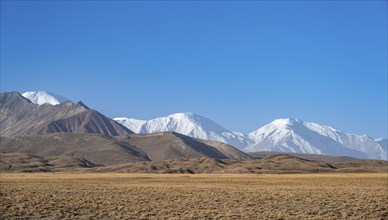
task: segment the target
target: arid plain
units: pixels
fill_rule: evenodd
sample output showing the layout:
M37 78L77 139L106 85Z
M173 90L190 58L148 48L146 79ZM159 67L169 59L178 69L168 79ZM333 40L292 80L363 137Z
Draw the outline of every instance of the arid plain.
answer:
M0 180L1 185L0 194L0 219L26 218L63 219L174 219L388 219L388 173L342 174L226 174L141 174L105 173L2 173Z

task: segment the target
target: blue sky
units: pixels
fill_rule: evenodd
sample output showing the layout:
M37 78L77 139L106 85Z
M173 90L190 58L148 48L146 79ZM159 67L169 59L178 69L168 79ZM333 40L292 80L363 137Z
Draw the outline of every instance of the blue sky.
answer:
M330 125L344 131L378 137L387 137L387 1L275 1L187 1L183 2L173 1L62 1L58 2L40 1L1 1L1 91L17 91L46 90L69 98L74 101L81 100L89 106L111 117L124 116L146 119L178 112L194 112L212 119L229 129L248 133L277 118L291 117Z

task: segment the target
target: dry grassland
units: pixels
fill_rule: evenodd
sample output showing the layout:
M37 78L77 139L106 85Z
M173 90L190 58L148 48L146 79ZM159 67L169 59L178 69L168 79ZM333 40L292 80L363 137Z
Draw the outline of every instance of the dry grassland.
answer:
M186 175L95 173L35 173L31 174L17 173L1 174L0 181L1 185L0 194L0 219L28 218L65 219L216 219L388 219L388 178L387 173L379 174L291 174L275 175L211 174Z

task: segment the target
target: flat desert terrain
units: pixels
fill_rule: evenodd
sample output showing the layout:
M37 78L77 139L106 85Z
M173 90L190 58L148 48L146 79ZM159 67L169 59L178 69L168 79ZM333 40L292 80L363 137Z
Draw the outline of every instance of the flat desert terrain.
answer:
M0 177L0 219L30 218L61 219L201 219L388 219L388 173L372 174L264 174L257 175L247 174L137 174L103 173L2 173Z

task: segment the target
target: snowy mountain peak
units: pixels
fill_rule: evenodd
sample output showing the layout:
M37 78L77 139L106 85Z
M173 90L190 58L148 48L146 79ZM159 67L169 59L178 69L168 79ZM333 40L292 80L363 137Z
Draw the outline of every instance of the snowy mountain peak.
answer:
M223 132L228 132L228 130L224 128L220 125L209 119L203 116L194 113L188 112L184 113L177 113L164 117L171 123L176 123L177 127L179 127L183 128L181 125L184 123L190 127L189 129L197 130L210 131L218 133ZM163 119L163 117L159 119Z
M297 123L302 123L304 122L298 119L288 118L283 118L281 119L277 119L272 122L271 123L271 124L279 126L291 126Z
M190 112L186 112L184 113L177 113L169 115L169 116L177 119L192 118L196 116L198 117L199 116L195 114Z
M310 122L306 122L296 119L287 118L285 119L278 119L264 126L249 134L249 138L255 142L255 143L243 149L246 151L274 151L289 152L308 153L336 155L340 156L345 155L361 158L380 159L387 159L387 151L383 148L384 144L380 144L366 135L349 134L338 130L332 127Z
M122 124L131 130L137 133L155 133L159 132L172 131L193 137L205 140L211 140L218 141L230 144L237 147L242 147L248 145L247 138L242 134L237 132L233 132L226 129L220 125L211 120L207 118L193 113L187 112L185 113L177 113L169 115L164 117L160 117L149 120L142 120L130 118L115 118L113 119Z
M28 99L32 102L39 105L46 104L57 105L64 102L69 101L67 98L57 95L44 91L29 91L24 93L21 95Z
M114 120L128 128L134 132L138 134L140 134L143 126L148 121L144 120L140 120L132 118L120 117L119 117L112 119Z

